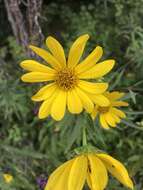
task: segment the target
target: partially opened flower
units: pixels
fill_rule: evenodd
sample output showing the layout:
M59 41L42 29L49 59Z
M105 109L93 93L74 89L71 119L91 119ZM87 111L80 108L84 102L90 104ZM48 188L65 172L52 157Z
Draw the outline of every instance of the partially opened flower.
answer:
M65 114L66 106L71 113L80 113L84 109L90 113L92 112L94 103L100 106L109 106L109 101L103 94L108 87L108 83L90 82L86 80L93 79L97 79L103 76L109 72L113 68L115 61L111 59L97 63L102 56L103 52L102 48L98 46L82 61L80 63L80 59L82 55L87 41L89 37L87 34L79 37L73 44L70 49L67 61L64 52L63 48L57 40L52 37L47 37L46 44L49 49L51 53L43 49L34 46L30 46L31 49L45 61L49 64L49 66L41 64L39 62L32 60L26 60L21 63L21 67L30 72L22 76L22 81L31 83L36 82L48 82L45 86L40 89L32 98L33 101L43 101L43 102L39 110L39 118L45 118L50 115L56 120L61 120Z
M109 99L110 103L110 105L106 107L101 106L97 105L95 107L91 115L94 120L99 114L99 118L101 126L106 129L109 129L109 127L116 127L117 124L121 122L121 119L126 117L125 113L117 108L124 106L128 106L128 103L120 100L118 100L124 96L124 93L121 93L117 91L113 91L115 92L107 92L103 94Z
M99 154L92 153L88 153L90 154L81 155L65 163L58 168L53 172L49 178L49 179L45 188L45 190L82 190L86 182L91 190L103 190L106 188L108 181L108 172L114 176L117 180L127 187L133 189L133 184L131 179L130 178L126 169L119 161L108 155L103 153L97 153Z

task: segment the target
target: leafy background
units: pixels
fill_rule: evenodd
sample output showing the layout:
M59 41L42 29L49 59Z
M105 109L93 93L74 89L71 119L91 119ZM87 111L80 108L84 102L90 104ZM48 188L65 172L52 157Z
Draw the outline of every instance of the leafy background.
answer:
M111 89L125 91L127 94L126 99L130 104L130 108L126 111L128 117L117 128L106 131L100 128L97 121L93 123L89 118L87 123L88 137L88 141L99 148L104 150L123 162L126 165L135 184L135 190L143 190L143 99L143 21L143 0L97 0L77 1L56 0L54 1L43 1L42 16L40 20L44 36L52 35L61 41L67 51L71 43L77 36L85 33L89 33L91 37L86 49L85 56L97 44L103 46L104 50L104 58L110 57L117 60L116 67L111 74L106 77L110 84ZM0 1L1 22L0 37L0 99L0 189L5 190L39 190L40 188L37 183L37 178L47 179L48 175L60 164L66 160L72 157L74 148L81 145L81 132L85 118L83 114L78 116L67 113L64 119L60 122L56 122L49 118L45 120L39 120L36 115L38 109L38 105L31 102L30 97L39 87L36 85L28 85L21 82L20 78L22 71L19 67L19 62L26 57L21 47L17 44L15 39L12 34L11 28L7 19L3 1ZM107 190L125 190L125 188L115 180L111 178ZM14 179L12 184L6 184L2 178L3 173L9 173L13 175Z

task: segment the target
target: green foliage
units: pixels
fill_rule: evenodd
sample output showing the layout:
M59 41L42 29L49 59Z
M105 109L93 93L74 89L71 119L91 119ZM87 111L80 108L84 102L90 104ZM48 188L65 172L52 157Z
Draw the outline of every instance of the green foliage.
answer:
M24 84L20 81L20 77L23 71L19 68L19 62L24 59L24 54L22 50L11 35L5 37L4 42L0 50L0 62L1 66L0 77L0 154L0 189L5 190L32 190L39 189L36 181L37 177L43 175L46 177L59 165L66 160L71 158L75 153L75 147L81 146L82 130L86 121L88 140L92 145L109 153L124 163L128 168L136 186L134 190L142 190L143 184L143 163L142 159L143 151L143 99L142 95L143 91L143 79L142 75L143 69L143 58L142 54L143 44L143 25L142 21L143 15L143 0L104 0L74 2L72 1L66 2L57 0L53 3L47 4L45 3L43 7L43 21L41 17L41 22L45 36L46 34L55 36L63 42L66 52L73 40L79 35L84 33L88 33L92 36L86 52L90 52L97 44L104 47L104 58L115 58L117 61L116 67L113 72L106 77L110 84L110 89L125 91L127 93L125 99L130 102L130 108L126 110L128 116L118 128L107 131L100 128L98 121L93 122L90 117L83 113L78 116L67 113L64 119L60 122L56 122L49 118L43 121L38 119L36 115L38 108L30 99L36 85L28 85ZM111 178L109 185L107 189L112 190L116 189L125 190L118 182ZM13 175L14 179L13 184L6 184L2 178L3 173L9 173Z

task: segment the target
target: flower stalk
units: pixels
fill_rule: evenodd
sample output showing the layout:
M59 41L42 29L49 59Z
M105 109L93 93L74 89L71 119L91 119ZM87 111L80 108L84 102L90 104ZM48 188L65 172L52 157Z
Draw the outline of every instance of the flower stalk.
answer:
M82 143L83 147L86 146L87 146L87 138L86 131L86 127L84 125L83 129L82 134L83 132L82 137Z

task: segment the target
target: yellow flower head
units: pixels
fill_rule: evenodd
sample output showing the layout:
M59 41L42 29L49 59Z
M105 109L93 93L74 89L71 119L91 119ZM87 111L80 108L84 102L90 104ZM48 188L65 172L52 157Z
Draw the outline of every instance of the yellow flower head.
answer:
M106 188L108 181L108 174L107 172L111 173L117 180L127 187L133 189L133 184L131 179L130 178L126 169L119 161L108 155L103 153L96 154L94 153L90 153L86 155L81 155L65 163L55 170L51 175L48 180L45 190L82 190L85 183L86 182L91 190L103 190Z
M117 91L113 91L115 92L107 92L103 94L109 99L110 103L110 105L106 107L101 107L103 106L96 105L91 115L94 120L99 113L99 118L101 126L106 129L109 129L110 125L112 127L116 127L117 124L121 122L121 119L126 117L125 113L122 111L116 108L116 107L127 106L128 106L128 103L123 101L118 100L125 95L123 94L125 93L121 93Z
M9 174L5 173L4 175L3 173L3 177L6 183L11 183L13 180L13 176Z
M98 83L86 81L89 79L97 79L103 76L109 72L113 68L115 61L111 59L97 63L102 56L103 52L102 48L98 46L82 61L80 63L80 59L82 55L87 41L89 37L87 34L85 34L76 39L76 40L70 48L67 60L66 59L63 48L59 42L54 38L50 36L46 39L46 44L50 52L40 48L31 45L30 48L39 56L49 64L45 65L33 60L25 60L20 64L23 69L30 71L27 73L22 76L22 81L31 83L36 82L49 82L45 86L40 89L32 98L33 101L43 101L43 102L39 110L39 118L45 118L50 115L56 120L61 120L65 114L66 106L70 112L75 114L82 112L83 109L90 113L93 111L94 103L100 106L109 106L109 101L103 94L108 88L108 83Z

